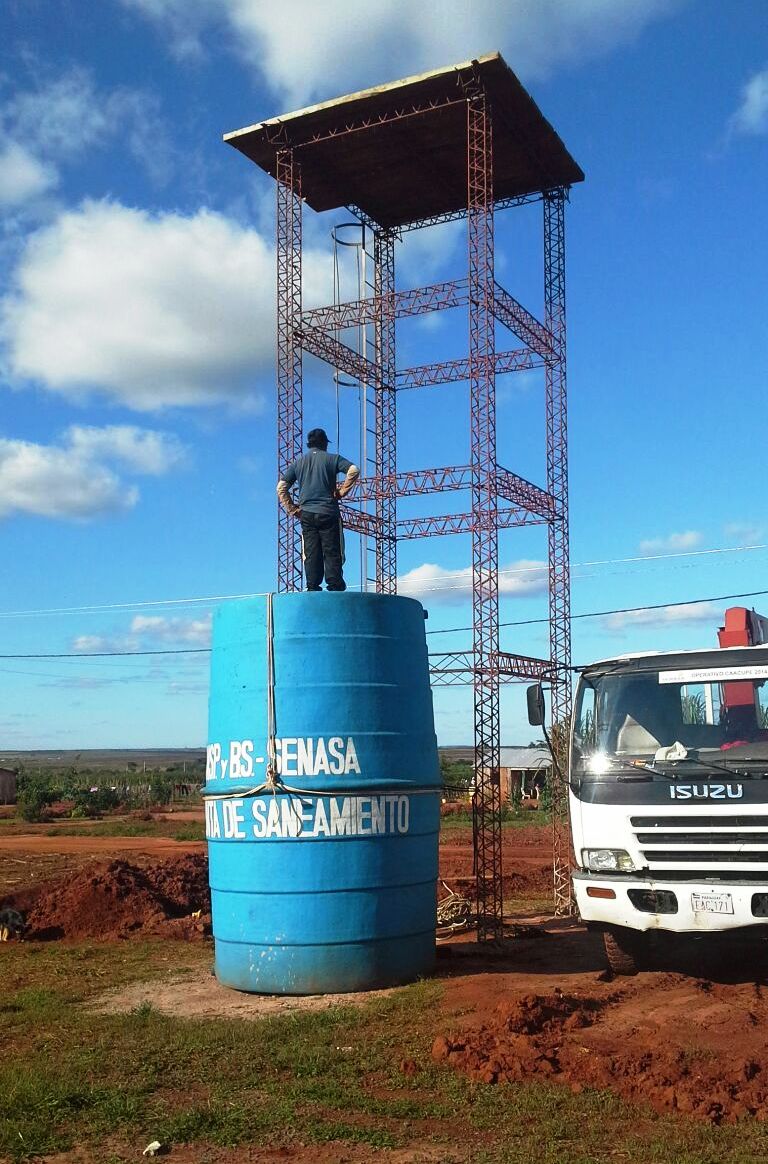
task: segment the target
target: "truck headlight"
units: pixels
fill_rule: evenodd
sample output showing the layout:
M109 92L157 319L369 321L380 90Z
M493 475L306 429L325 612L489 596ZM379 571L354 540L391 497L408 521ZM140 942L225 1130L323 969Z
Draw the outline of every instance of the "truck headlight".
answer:
M624 850L602 848L600 849L582 849L582 857L583 865L591 871L598 872L624 872L633 871L635 867L633 861L628 852Z

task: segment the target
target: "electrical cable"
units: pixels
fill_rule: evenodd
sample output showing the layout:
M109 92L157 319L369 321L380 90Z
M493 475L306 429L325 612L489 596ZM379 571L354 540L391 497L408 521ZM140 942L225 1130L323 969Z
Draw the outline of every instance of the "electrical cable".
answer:
M22 610L0 611L0 619L87 613L101 613L120 610L138 610L146 608L178 607L247 599L261 596L265 592L186 597L175 599L153 600L105 604L90 604L57 608L43 608ZM608 565L612 565L695 557L704 555L727 554L768 550L768 543L765 544L679 552L663 554L599 560L571 563L571 569ZM499 573L504 577L514 574L539 573L547 569L546 562L536 566L502 568ZM460 577L466 574L467 570L445 571L444 577L453 576ZM450 587L435 587L434 590L448 590Z
M148 650L87 652L0 654L0 659L71 659L84 660L93 658L120 657L126 658L135 657L204 654L210 653L210 648L175 648ZM616 615L683 607L767 595L768 590L755 591L721 595L705 598L589 612L583 612L571 615L571 621ZM531 625L549 623L549 618L537 618L500 622L499 627ZM453 633L472 630L472 626L426 631L428 635Z
M175 655L210 654L210 647L203 648L175 648L148 650L87 652L51 653L0 654L0 659L76 659L81 660L95 658L162 656Z
M78 613L105 613L113 611L163 607L186 606L254 598L262 596L263 592L234 594L199 597L188 597L180 599L148 600L127 603L97 604L58 608L46 608L15 611L0 611L0 618L43 616Z
M763 596L768 594L768 590L758 590L758 591L721 595L701 599L670 602L609 610L577 613L570 616L571 621L591 618L606 617L612 615L628 614L687 606L703 605L708 603L726 601L743 598ZM546 618L516 620L499 622L499 627L508 627L528 625L547 624L550 620ZM471 631L473 626L448 628L444 630L434 629L427 631L426 635L446 634Z
M663 561L675 559L760 551L768 549L768 544L762 544L715 548L700 550L680 551L658 554L639 555L623 558L595 560L571 563L571 570L590 567ZM546 573L548 569L547 561L542 561L530 565L502 567L497 571L500 577L515 576L534 573ZM440 578L460 577L471 578L471 566L456 570L440 570ZM431 590L447 590L458 588L447 586L435 586Z

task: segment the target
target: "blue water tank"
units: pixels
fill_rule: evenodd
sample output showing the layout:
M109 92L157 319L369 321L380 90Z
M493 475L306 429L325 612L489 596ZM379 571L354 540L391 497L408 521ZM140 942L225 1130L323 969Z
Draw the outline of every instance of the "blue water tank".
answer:
M216 975L221 983L244 991L287 994L346 992L395 985L429 972L434 962L440 778L429 677L423 607L405 597L347 592L266 595L221 606L214 618L205 794ZM277 775L275 787L267 787L271 772Z

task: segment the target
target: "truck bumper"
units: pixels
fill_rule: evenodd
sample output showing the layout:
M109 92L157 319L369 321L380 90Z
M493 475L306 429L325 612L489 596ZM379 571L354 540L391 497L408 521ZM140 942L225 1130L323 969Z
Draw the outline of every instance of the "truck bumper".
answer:
M575 895L581 917L587 922L633 929L639 931L660 930L673 932L707 934L748 927L765 927L768 938L768 916L762 916L754 910L768 912L768 880L763 884L749 882L675 881L616 876L608 877L576 871L572 877ZM677 912L653 912L647 894L660 893L674 895ZM588 894L589 888L614 891L616 898L594 897ZM701 907L705 905L724 907L723 912L712 912Z

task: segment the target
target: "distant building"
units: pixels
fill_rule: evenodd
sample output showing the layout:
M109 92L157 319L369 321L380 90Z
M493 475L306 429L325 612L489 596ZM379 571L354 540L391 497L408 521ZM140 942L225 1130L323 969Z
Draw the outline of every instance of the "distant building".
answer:
M549 749L544 746L501 746L500 751L500 780L502 801L512 800L515 789L521 789L523 796L538 798L538 794L548 780L552 762ZM472 763L474 756L474 749L468 746L448 746L440 748L440 755L452 762L462 761Z
M16 804L17 796L17 773L15 769L0 767L0 804L9 805Z
M512 800L516 794L516 790L521 790L522 795L537 798L541 789L548 780L552 762L549 749L544 747L501 746L500 751L500 775L502 800Z

